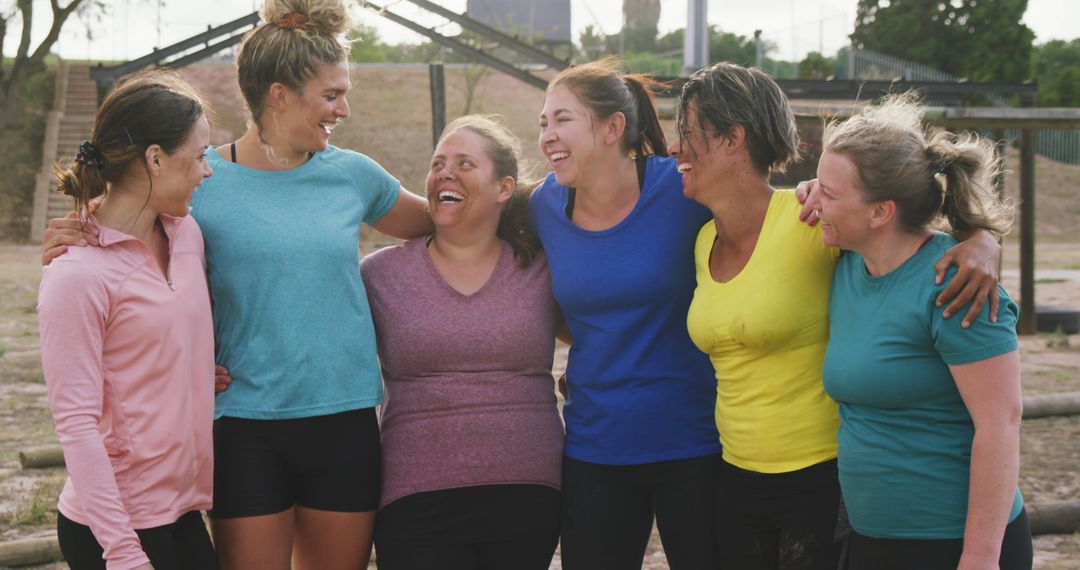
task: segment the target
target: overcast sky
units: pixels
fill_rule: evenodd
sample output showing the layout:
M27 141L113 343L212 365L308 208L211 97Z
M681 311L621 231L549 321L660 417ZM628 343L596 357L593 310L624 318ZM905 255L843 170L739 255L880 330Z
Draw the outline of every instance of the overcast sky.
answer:
M92 21L75 21L67 27L58 45L61 56L74 59L128 59L144 55L154 48L171 44L206 29L207 25L217 25L245 15L257 8L261 2L253 0L109 0L111 14ZM709 0L708 21L726 31L751 36L755 29L761 29L765 38L778 46L775 57L782 59L801 59L807 52L821 50L829 56L846 43L852 26L857 0ZM1076 23L1077 0L1029 0L1025 23L1035 31L1037 42L1080 37L1080 27ZM617 32L621 19L621 0L571 0L574 39L586 25L591 24L606 33ZM381 38L388 43L421 41L421 37L363 8L356 8L353 13L361 22L378 27ZM686 26L687 0L662 0L660 33ZM49 7L47 0L34 0L36 10L35 37L43 36L48 25ZM407 16L421 17L424 12L401 0L381 0L381 5L391 4L394 11ZM435 0L443 6L464 13L466 0ZM5 53L14 52L17 34L9 33ZM0 10L8 11L16 0L0 0ZM425 20L431 25L441 25L445 20L436 17ZM454 34L456 26L440 27L441 33ZM92 29L92 39L87 38L87 28Z

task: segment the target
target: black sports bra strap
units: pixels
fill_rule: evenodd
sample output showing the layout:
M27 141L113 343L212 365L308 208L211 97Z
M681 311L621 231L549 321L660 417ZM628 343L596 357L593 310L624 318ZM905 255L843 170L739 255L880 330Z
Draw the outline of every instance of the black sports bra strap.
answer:
M230 145L231 158L231 162L235 163L237 162L236 155L236 144L235 142Z
M639 156L635 158L635 162L639 187L639 191L643 189L646 170L647 156ZM576 193L576 189L572 187L568 189L568 195L565 213L567 218L571 220L574 208Z

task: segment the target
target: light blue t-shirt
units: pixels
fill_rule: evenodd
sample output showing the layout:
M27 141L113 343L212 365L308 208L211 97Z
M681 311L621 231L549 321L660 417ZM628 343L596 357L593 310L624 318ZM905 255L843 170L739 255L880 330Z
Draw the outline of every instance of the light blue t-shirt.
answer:
M935 307L935 299L946 285L934 285L934 264L956 241L945 234L936 234L923 248L889 274L875 277L866 273L863 256L850 252L843 254L834 277L829 305L830 335L822 374L827 393L839 403L840 417L838 469L844 500L853 528L861 534L876 538L911 539L951 539L963 537L967 511L971 454L975 426L947 366L979 361L1016 350L1017 306L999 286L1000 309L997 323L989 323L989 303L968 329L961 328L962 314L943 319L944 307ZM1024 503L1017 488L1008 520L1017 517Z
M400 183L365 155L331 146L298 167L285 171L258 171L231 162L215 151L207 154L214 174L203 182L191 200L192 213L203 230L217 348L215 361L229 368L233 381L229 389L217 396L215 415L252 419L286 419L317 416L373 407L381 403L382 391L374 334L366 293L359 272L359 239L361 223L373 224L392 208L398 196Z
M685 322L696 282L693 247L699 227L712 216L707 209L682 195L682 180L673 158L649 157L638 202L624 220L607 230L591 231L580 228L565 216L569 191L550 174L529 200L530 217L548 257L554 292L573 336L567 370L568 399L564 408L566 431L565 455L576 460L609 465L631 465L720 454L719 438L713 417L717 386L709 358L692 343Z

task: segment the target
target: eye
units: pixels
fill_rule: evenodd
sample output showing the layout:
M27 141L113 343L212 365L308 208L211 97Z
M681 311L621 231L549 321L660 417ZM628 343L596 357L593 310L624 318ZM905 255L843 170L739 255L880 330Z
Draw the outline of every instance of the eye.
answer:
M440 161L433 161L431 164L431 171L436 171L442 168L442 164L444 164Z
M469 169L473 167L474 166L471 161L463 159L459 162L458 167L462 169Z

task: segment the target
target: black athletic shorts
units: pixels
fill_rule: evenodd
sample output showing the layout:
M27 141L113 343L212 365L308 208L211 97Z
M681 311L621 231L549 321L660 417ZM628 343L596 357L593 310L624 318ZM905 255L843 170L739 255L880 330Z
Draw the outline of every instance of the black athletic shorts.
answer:
M213 518L232 518L272 514L284 511L296 505L312 509L340 512L363 512L376 510L379 501L381 481L381 450L378 424L374 407L324 416L283 420L257 420L223 417L214 422L214 506L209 515Z

